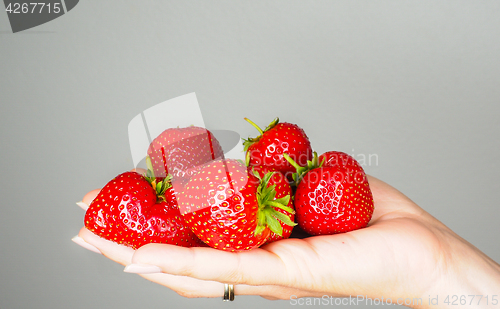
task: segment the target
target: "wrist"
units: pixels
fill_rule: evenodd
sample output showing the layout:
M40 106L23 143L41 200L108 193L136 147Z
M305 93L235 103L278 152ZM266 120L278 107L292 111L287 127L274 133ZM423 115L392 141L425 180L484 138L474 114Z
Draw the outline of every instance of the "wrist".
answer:
M423 302L422 306L415 308L430 308L434 309L447 308L496 308L500 307L500 265L494 261L472 245L455 234L456 239L453 242L452 253L446 261L446 266L440 281L429 291L428 295L422 295Z

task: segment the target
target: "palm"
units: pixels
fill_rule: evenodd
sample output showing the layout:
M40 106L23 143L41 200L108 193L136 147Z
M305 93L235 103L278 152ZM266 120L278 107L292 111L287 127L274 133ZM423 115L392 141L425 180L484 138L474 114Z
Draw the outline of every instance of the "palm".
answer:
M162 268L163 274L142 275L147 279L166 286L185 296L220 296L220 282L237 284L235 293L260 295L267 298L279 298L288 299L292 294L298 297L330 295L334 296L365 295L372 297L379 295L403 295L406 290L414 291L417 297L426 291L418 290L432 285L433 279L422 274L434 274L438 276L440 271L439 250L445 243L441 237L449 231L445 226L428 214L397 190L373 177L369 177L370 186L374 195L375 209L372 220L367 228L342 234L282 240L260 248L235 254L208 248L185 248L168 245L150 244L135 251L97 237L85 229L80 232L80 236L97 247L108 257L124 265L135 263L156 265ZM411 286L411 282L420 282L419 289Z
M297 282L293 287L301 289L304 295L297 296L315 296L328 294L335 296L362 295L385 295L379 287L390 287L393 294L395 290L406 291L409 287L399 286L400 282L408 282L400 276L416 276L432 273L438 275L439 266L436 262L443 242L436 236L438 230L445 227L402 194L388 185L370 176L370 185L374 194L375 210L372 220L367 228L342 234L283 240L257 250L253 254L261 250L264 257L266 252L277 256L282 260L286 270L281 280L275 284L281 285L285 282ZM425 279L430 285L434 278L414 278L420 282ZM415 273L409 273L409 269L416 269Z

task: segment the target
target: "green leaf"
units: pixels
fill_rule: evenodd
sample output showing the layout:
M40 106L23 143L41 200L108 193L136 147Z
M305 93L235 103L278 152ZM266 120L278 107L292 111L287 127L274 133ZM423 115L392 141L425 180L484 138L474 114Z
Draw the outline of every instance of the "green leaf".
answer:
M161 193L164 194L166 190L172 186L171 182L170 181L169 179L167 182L167 177L163 182L163 187L162 185Z
M257 220L258 218L257 225L260 226L264 226L265 228L266 221L266 217L264 211L260 211L258 212L258 216Z
M146 172L146 177L152 179L154 178L154 174L153 174L152 170L149 170L149 168Z
M292 214L295 213L293 208L287 206L290 201L290 195L276 199L276 184L269 185L270 180L276 172L270 172L262 177L261 182L257 190L257 199L259 204L258 217L258 222L256 232L259 231L264 230L266 226L275 233L281 236L283 230L281 224L278 220L282 220L283 223L291 226L295 225L288 216L279 212L275 208L281 209Z
M284 197L279 199L275 199L274 202L281 204L286 206L286 204L287 206L290 200L290 195L288 195Z
M260 181L261 182L262 182L262 178L261 178L259 173L252 167L251 172L252 170L253 175L259 179Z
M279 117L277 117L265 128L264 132L265 132L271 129L279 123Z
M289 226L295 226L298 224L294 222L290 219L290 217L278 211L274 211L273 210L272 215L281 221L285 224Z
M148 171L151 171L152 177L156 177L154 175L152 163L151 158L148 156L146 156L146 163Z
M254 142L251 138L245 139L242 138L243 142L244 150L248 155L248 149Z
M273 186L267 188L264 193L264 195L262 199L265 203L265 201L270 201L274 200L276 193L275 189L275 185L271 185Z
M263 187L267 187L269 182L271 178L275 172L270 172L266 173L262 179L262 181L261 182Z
M265 226L257 226L254 232L254 235L258 235L263 234L261 233L265 230Z
M270 230L276 234L277 234L280 236L282 236L283 230L281 225L277 219L274 216L270 215L272 216L267 216L267 224Z
M295 211L291 208L285 205L278 203L277 203L274 201L267 201L266 205L272 206L277 208L282 209L290 213L295 213Z

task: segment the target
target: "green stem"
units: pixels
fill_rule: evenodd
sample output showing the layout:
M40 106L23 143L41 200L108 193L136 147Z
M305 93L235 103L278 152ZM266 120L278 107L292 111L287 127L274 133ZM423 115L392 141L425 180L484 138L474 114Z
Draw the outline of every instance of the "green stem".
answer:
M302 167L297 164L287 153L284 153L283 156L291 165L297 169L302 168Z
M244 119L257 129L260 133L261 136L264 133L262 129L252 121L249 119L245 117Z

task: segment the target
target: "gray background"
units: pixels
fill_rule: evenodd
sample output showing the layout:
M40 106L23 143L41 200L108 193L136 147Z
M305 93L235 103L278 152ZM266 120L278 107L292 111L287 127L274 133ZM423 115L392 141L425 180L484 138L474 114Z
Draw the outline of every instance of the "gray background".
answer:
M290 308L289 301L272 302L256 297L238 297L234 303L223 304L220 299L184 299L168 289L122 271L123 267L70 242L83 223L83 211L74 204L88 191L105 184L109 179L132 167L126 125L138 113L162 101L196 91L208 128L235 130L245 137L257 133L242 117L248 117L264 127L276 116L304 127L317 151L340 150L356 155L376 155L379 161L364 165L367 172L389 182L496 261L500 261L498 217L500 114L500 1L168 1L82 0L71 12L49 23L12 35L6 13L0 11L0 158L0 206L0 308L221 308Z

